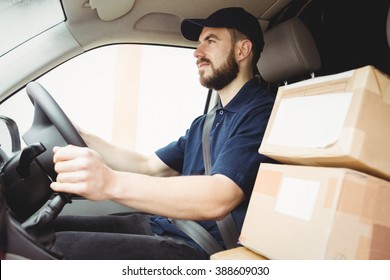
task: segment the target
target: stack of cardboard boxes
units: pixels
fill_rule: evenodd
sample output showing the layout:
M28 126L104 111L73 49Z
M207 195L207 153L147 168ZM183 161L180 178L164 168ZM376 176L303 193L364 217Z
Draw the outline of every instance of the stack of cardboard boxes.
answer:
M261 164L240 238L245 250L249 249L269 259L390 259L390 78L371 66L361 68L335 75L316 78L281 87L278 92L275 105L259 152L279 161L282 164Z

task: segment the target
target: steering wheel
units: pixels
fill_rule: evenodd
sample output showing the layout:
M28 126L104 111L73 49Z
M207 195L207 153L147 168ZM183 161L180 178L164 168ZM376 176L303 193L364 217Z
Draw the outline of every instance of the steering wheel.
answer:
M7 164L3 167L1 175L5 185L5 196L9 207L20 221L24 221L38 210L49 200L53 193L50 187L50 183L56 180L57 174L54 169L53 156L53 146L64 146L70 144L83 147L87 146L77 130L63 111L43 86L36 82L31 82L26 87L27 94L35 108L33 122L31 127L22 137L27 146L7 162ZM52 203L51 208L56 208L54 217L60 212L65 204L71 201L71 195L61 193L51 200Z
M60 107L44 87L37 82L30 82L26 87L27 94L35 108L33 123L30 129L22 137L26 144L29 145L38 142L42 143L45 147L46 151L37 157L37 160L42 167L53 181L55 181L57 175L54 170L53 157L53 152L52 150L54 146L63 146L70 144L77 146L88 147L72 123Z

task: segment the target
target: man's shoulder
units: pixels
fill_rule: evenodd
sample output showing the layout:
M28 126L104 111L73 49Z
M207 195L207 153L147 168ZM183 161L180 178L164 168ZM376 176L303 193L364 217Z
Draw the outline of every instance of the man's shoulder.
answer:
M248 103L246 104L249 106L253 108L253 109L258 108L272 108L274 104L275 100L275 96L271 94L271 92L267 89L262 86L263 85L257 84L259 85L254 88L253 89L252 98L250 98Z
M256 104L262 104L266 105L269 104L273 104L275 100L275 96L266 88L261 83L258 78L254 78L248 82L248 85L247 90L251 92L253 98L249 99Z

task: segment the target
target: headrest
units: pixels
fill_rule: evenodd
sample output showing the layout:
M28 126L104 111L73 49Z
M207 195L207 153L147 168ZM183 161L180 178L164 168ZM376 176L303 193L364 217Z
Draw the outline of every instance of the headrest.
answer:
M387 34L387 39L389 47L390 47L390 5L389 8L387 18L387 28L386 26Z
M310 32L300 19L296 18L292 18L276 26L265 33L264 36L265 45L257 66L263 79L269 82L282 82L299 76L303 74L308 74L317 70L321 67L321 59L316 45Z

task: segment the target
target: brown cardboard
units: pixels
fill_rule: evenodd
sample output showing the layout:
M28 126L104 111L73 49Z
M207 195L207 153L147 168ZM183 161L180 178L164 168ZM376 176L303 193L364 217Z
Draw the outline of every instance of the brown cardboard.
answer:
M390 180L390 78L373 67L365 67L331 76L321 77L285 86L279 88L275 104L259 152L283 163L293 164L350 168Z
M353 170L341 168L298 166L273 164L261 164L240 237L240 241L242 245L269 259L390 259L390 182Z
M236 248L235 248L219 252L212 255L210 257L211 260L266 260L268 259L250 250L245 247L238 247Z

